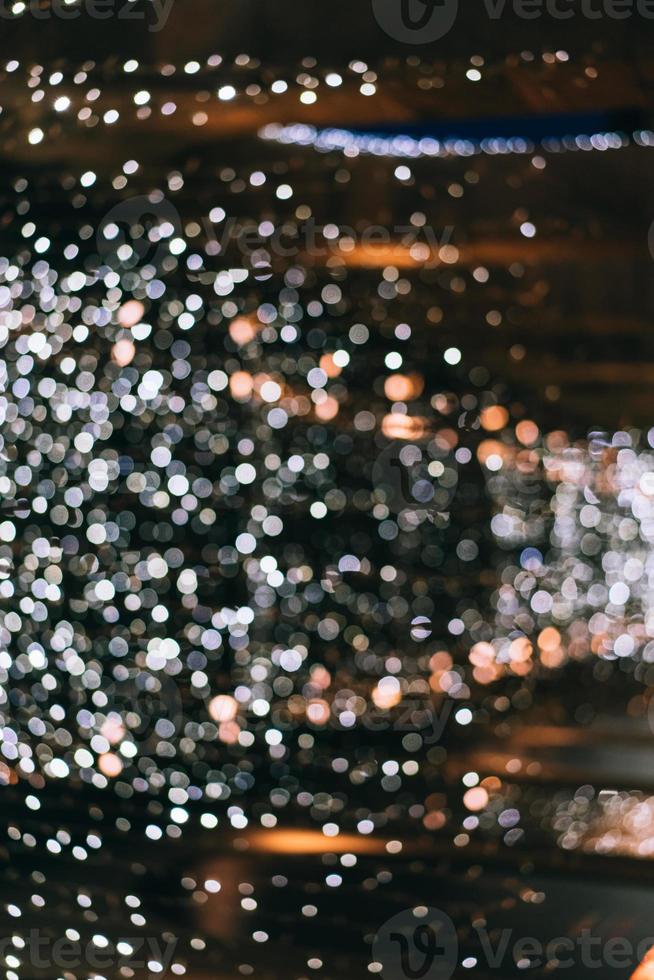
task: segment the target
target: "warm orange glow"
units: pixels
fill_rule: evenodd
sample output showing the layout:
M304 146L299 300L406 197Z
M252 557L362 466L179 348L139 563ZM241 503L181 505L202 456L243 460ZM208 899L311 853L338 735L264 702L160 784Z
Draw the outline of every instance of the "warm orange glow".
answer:
M338 414L339 408L339 402L334 398L329 396L315 406L315 413L317 417L323 421L328 421L334 418Z
M435 435L434 440L439 450L452 451L457 447L459 440L459 435L456 430L449 428L442 428Z
M320 359L319 364L320 367L329 378L335 378L341 374L342 368L335 363L333 355L328 353L323 355Z
M456 264L460 259L460 254L459 250L456 246L449 244L445 244L439 250L438 255L440 260L446 264Z
M411 254L411 250L402 245L392 244L360 244L347 252L346 263L349 267L368 268L383 268L390 265L399 269L412 268L425 265L425 257L416 258ZM430 262L437 263L438 258L436 253L430 252Z
M137 300L129 300L120 307L118 314L118 321L120 325L126 328L130 328L134 326L142 320L145 310L143 304Z
M226 721L219 724L218 736L221 741L226 744L235 744L238 740L241 731L239 725L234 721Z
M287 702L287 710L294 716L299 716L305 713L306 709L306 700L300 695L292 695Z
M441 829L447 822L445 815L442 811L437 810L427 813L423 818L423 824L426 829L434 831Z
M469 655L469 659L472 664L476 666L487 666L495 662L495 650L491 644L486 642L480 641L472 647Z
M561 636L558 630L553 627L547 627L539 634L537 642L540 652L541 663L545 666L551 669L559 667L565 658L565 655L561 645Z
M330 709L328 703L321 699L315 699L308 703L306 710L306 714L309 721L315 725L323 725L328 722L330 715Z
M447 651L438 651L432 655L429 662L430 669L435 672L438 671L450 670L453 664L452 655Z
M501 406L495 405L483 409L481 413L481 423L484 429L488 431L498 431L505 427L508 421L509 415L507 409Z
M4 762L0 762L0 786L12 785L18 783L18 778L14 770L7 766Z
M654 980L654 950L650 950L643 961L632 976L631 980Z
M473 676L476 682L485 685L493 683L499 679L503 675L504 671L503 667L495 663L483 666L478 666L473 669Z
M515 460L516 469L523 474L531 474L538 473L540 465L539 453L534 450L523 449L518 451Z
M516 436L521 443L526 446L531 446L539 439L539 428L533 421L527 420L522 420L516 427Z
M315 665L311 671L311 680L312 684L317 685L324 690L331 685L332 678L328 670L322 665Z
M501 460L506 460L509 455L509 448L497 439L484 439L477 447L477 458L480 463L486 463L491 456L499 456Z
M386 710L398 705L402 698L402 692L399 684L391 679L385 678L373 689L371 696L374 703L378 708Z
M229 329L229 333L232 340L240 346L242 346L252 341L256 337L257 331L257 325L246 317L240 316L231 322Z
M111 745L116 744L124 738L126 730L122 722L118 716L109 716L101 726L100 733Z
M468 790L464 795L463 800L464 804L468 810L475 812L483 810L487 806L489 798L488 792L482 786L478 786Z
M549 651L556 650L559 646L561 642L561 637L559 631L553 627L547 627L542 630L538 637L538 645L541 650Z
M378 839L351 834L340 834L335 837L326 837L321 831L299 830L290 830L254 831L248 837L250 849L279 854L312 854L335 853L386 853L386 842Z
M426 420L397 413L390 413L385 416L382 422L382 432L387 438L408 440L421 438L425 434L426 428Z
M252 375L244 371L238 371L231 375L229 383L232 396L236 399L245 401L249 398L252 391L254 382Z
M123 764L119 756L114 753L105 753L99 756L98 764L100 771L106 776L110 778L114 778L120 775L123 769Z
M554 669L560 666L563 662L565 658L565 654L562 648L560 647L554 650L547 650L542 652L541 657L541 663L546 667L550 669Z
M388 266L394 266L398 269L420 268L426 265L435 268L440 264L462 264L467 266L488 265L507 267L513 263L539 264L543 262L579 261L580 252L576 241L556 236L550 240L540 239L528 239L521 237L486 239L468 242L459 248L449 243L438 248L425 247L421 241L409 246L399 244L373 243L359 244L339 251L339 259L348 266L354 268L382 269ZM605 258L613 255L614 243L599 241L585 242L583 256ZM228 123L234 130L245 117L242 108L240 113L228 110ZM633 253L626 242L620 242L621 254L637 254L634 246ZM305 252L304 258L311 258L317 263L324 260L319 252L310 255ZM330 249L326 254L331 258L333 254ZM221 129L225 126L221 117Z
M238 709L238 703L234 698L228 695L218 695L209 702L208 709L209 713L213 720L220 723L232 721L236 716Z
M546 444L548 449L553 452L566 448L569 444L568 434L561 430L555 430L547 435Z
M451 656L447 651L437 651L430 659L429 665L432 673L429 679L429 685L432 690L438 693L448 690L449 685L448 680L453 663Z
M509 656L512 664L527 661L532 656L533 648L529 640L525 637L519 637L512 641L509 648Z
M134 343L129 338L124 338L117 341L112 348L112 358L120 367L124 367L131 363L135 355L136 351Z
M431 400L432 406L439 412L444 415L450 415L459 408L459 400L453 393L440 393L433 396Z
M417 398L421 394L424 387L424 379L418 374L407 375L399 374L394 374L386 378L384 385L385 396L389 399L395 401L408 401Z

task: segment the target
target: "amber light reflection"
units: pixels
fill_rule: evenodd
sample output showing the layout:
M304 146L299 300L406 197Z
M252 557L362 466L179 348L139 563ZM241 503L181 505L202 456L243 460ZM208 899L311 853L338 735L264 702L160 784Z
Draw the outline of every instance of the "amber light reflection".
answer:
M339 854L352 852L360 854L387 853L386 841L372 838L364 838L357 834L340 834L334 837L328 837L322 833L309 830L281 830L279 831L257 831L248 836L249 849L270 853L303 855L310 854L322 854L327 852Z
M654 980L654 950L651 950L632 976L631 980Z

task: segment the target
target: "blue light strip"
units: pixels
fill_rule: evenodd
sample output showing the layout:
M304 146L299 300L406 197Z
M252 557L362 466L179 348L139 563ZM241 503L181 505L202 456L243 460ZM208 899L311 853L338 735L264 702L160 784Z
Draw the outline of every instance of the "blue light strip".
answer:
M622 149L631 145L654 148L654 131L638 130L630 134L614 131L547 137L537 141L520 137L489 137L476 140L457 137L438 139L428 136L418 138L404 134L384 135L333 128L321 129L300 123L291 125L269 124L258 133L261 138L285 145L309 146L320 152L340 151L351 157L361 154L409 159L427 158L468 157L479 155L531 154L537 151L552 153L575 151L602 151Z

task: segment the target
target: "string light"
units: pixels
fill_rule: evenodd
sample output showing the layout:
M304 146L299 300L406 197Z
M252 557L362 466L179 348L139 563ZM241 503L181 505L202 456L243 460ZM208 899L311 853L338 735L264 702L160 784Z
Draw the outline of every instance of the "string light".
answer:
M262 139L286 145L309 146L322 153L338 150L350 158L359 154L417 159L422 158L471 157L482 154L493 156L534 154L537 150L549 153L619 150L632 145L649 148L654 147L654 131L640 130L632 133L606 132L545 138L537 143L521 137L493 137L477 140L459 138L439 139L424 137L419 139L406 135L385 136L332 128L320 130L310 125L297 123L289 125L269 124L262 128L259 134Z

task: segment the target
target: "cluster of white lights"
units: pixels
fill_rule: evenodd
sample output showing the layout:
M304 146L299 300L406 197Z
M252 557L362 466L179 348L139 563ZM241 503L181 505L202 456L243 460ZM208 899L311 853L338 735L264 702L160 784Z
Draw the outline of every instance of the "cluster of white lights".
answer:
M649 432L647 447L638 445L638 435L619 431L611 439L595 434L588 447L566 446L537 452L534 448L519 451L514 465L502 466L503 475L489 481L488 488L499 507L491 528L502 547L512 546L521 551L518 569L514 552L510 560L512 572L505 571L496 598L498 627L521 630L529 636L542 629L538 641L546 666L559 666L566 655L577 659L593 653L605 659L638 658L650 664L654 659L654 480L653 430ZM536 514L532 500L540 452L545 494L552 493L547 505Z

